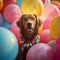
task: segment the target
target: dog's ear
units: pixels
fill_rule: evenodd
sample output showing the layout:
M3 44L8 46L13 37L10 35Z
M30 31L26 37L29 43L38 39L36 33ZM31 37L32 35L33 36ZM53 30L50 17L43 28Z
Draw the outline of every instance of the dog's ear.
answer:
M22 15L21 17L17 22L17 26L20 27L21 27L22 21L26 14Z
M37 15L36 14L32 14L35 16L36 20L37 20Z
M42 21L39 17L37 20L38 26L41 26L42 22Z
M42 22L42 20L41 19L36 16L38 15L32 14L35 16L37 23L38 27L41 26Z
M18 27L20 27L21 23L21 19L19 19L16 24L17 24Z

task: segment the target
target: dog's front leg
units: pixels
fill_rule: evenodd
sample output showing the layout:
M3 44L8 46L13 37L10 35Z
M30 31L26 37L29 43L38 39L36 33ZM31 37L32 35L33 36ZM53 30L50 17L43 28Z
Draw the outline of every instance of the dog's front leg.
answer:
M19 43L19 50L18 55L16 59L17 60L23 60L22 57L23 59L22 54L23 56L22 51L22 47Z

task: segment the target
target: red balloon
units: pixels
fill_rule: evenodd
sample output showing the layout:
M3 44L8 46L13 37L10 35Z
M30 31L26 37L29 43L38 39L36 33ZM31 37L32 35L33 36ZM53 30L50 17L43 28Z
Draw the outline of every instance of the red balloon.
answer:
M46 2L46 0L42 0L43 4L47 3Z
M51 37L49 29L46 29L42 31L40 35L41 41L39 42L46 43L52 40L52 37Z
M20 41L20 30L17 26L15 21L14 24L13 22L10 28L10 29L15 35L18 41Z
M16 0L3 0L4 2L4 6L8 5L9 4L17 4Z
M3 0L4 5L2 10L0 11L3 15L3 11L5 7L9 4L16 4L17 6L17 4L16 0Z
M40 44L37 44L31 47L27 54L26 59L27 60L53 60L54 58L54 53L52 49L49 45L42 43L38 43Z

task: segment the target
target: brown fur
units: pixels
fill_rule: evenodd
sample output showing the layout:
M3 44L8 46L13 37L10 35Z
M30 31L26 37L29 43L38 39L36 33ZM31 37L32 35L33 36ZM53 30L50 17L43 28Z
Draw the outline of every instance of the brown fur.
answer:
M24 15L22 15L22 17L19 19L19 21L17 22L17 26L20 28L21 31L21 34L23 37L24 38L24 41L30 41L30 40L33 40L37 35L38 34L38 29L41 24L41 20L39 18L37 18L37 16L35 14L24 14ZM19 53L17 58L17 60L26 60L26 54L28 50L30 47L28 49L27 48L24 48L23 54L21 49L22 48L22 45L19 45ZM33 22L30 28L32 29L32 32L31 33L27 32L28 30L27 30L28 28L27 28L27 23L29 20ZM32 25L34 24L35 26ZM27 20L26 22L25 20ZM25 21L25 22L24 21ZM33 27L33 28L32 28Z

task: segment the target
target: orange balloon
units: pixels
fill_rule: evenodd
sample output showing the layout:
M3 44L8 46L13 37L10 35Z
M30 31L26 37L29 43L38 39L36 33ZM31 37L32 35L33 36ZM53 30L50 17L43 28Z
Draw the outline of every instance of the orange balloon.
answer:
M3 6L3 0L0 0L0 12L2 10Z
M43 24L39 27L38 32L39 36L42 31L43 29Z
M60 7L60 3L57 1L53 1L50 3L58 7L59 8Z

